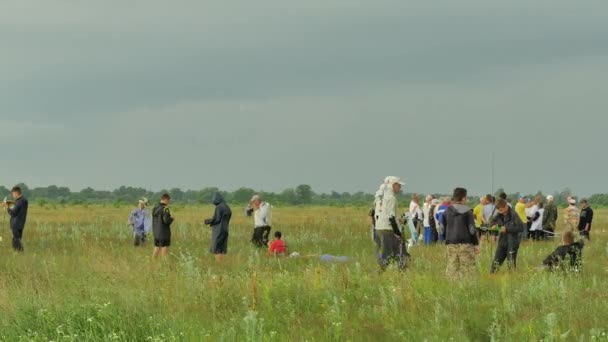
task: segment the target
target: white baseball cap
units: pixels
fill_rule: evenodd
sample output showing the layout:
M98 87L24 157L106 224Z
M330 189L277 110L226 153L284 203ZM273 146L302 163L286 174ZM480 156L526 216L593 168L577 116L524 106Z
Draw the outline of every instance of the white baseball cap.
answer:
M399 184L403 186L407 185L398 177L392 176L390 176L385 179L387 180L385 180L388 185Z
M256 201L261 200L261 197L259 195L255 195L251 198L250 202L252 202Z
M555 198L551 195L548 195L546 198L547 201L553 201L554 199Z
M576 199L572 198L569 198L568 201L568 203L573 205L577 203Z

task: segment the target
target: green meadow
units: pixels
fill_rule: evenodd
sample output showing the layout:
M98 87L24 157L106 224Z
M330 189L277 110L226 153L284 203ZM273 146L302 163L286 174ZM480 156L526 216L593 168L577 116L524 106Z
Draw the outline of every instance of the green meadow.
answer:
M131 232L126 223L131 207L97 206L41 206L32 205L24 237L26 254L20 255L11 252L9 227L2 225L0 248L0 341L396 341L608 341L608 240L606 210L598 210L592 238L584 253L584 271L576 274L552 274L538 269L542 261L557 245L558 241L524 243L520 252L519 268L511 273L504 269L493 277L488 272L495 244L483 243L478 260L478 277L470 282L450 283L445 276L445 246L416 246L411 250L412 261L406 273L391 268L383 273L378 271L368 225L366 208L297 207L274 209L274 229L281 230L291 252L300 252L301 258L270 258L249 244L253 224L238 207L233 207L228 256L224 263L216 264L209 252L210 229L202 225L203 220L212 215L213 207L174 207L173 246L167 259L151 259L152 246L133 248ZM348 263L326 263L317 258L322 254L350 257Z

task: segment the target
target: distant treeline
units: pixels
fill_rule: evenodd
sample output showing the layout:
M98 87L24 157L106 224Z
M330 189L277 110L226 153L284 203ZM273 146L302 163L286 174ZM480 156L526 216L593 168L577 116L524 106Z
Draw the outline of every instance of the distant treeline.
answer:
M299 185L294 188L287 189L279 193L259 191L244 187L232 192L223 191L214 187L210 187L199 190L164 189L156 192L142 188L122 186L112 191L96 190L89 187L77 192L71 191L68 187L54 186L30 188L25 184L19 184L27 198L35 204L70 204L74 205L85 204L113 204L118 205L135 203L141 198L146 196L152 204L164 193L170 193L172 201L184 204L211 204L211 199L214 193L218 191L224 195L228 202L236 204L246 204L254 194L259 194L268 202L279 205L308 205L331 206L371 206L375 195L362 192L351 193L345 192L317 193L308 185ZM608 205L608 194L598 194L587 198L592 205L604 207ZM574 195L569 189L553 193L557 205L565 206L567 198ZM515 202L521 197L521 193L509 193L508 197L510 201ZM405 203L410 201L412 193L401 194L401 200ZM9 194L10 188L0 185L0 195ZM473 195L469 198L471 206L478 202L479 197ZM527 198L539 195L546 196L540 192L535 194L526 194ZM447 195L433 194L437 198L443 197ZM424 201L425 194L420 194L420 200ZM500 189L495 194L496 196L504 190Z

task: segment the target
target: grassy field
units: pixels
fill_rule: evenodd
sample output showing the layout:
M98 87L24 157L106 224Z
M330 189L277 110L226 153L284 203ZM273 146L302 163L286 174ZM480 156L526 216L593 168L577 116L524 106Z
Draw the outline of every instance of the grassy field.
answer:
M87 341L91 340L152 341L424 341L552 340L583 341L608 340L608 240L606 211L598 211L593 240L586 248L584 273L574 275L550 274L536 270L544 257L556 247L556 242L526 243L522 246L519 269L511 274L505 270L495 277L488 274L494 245L483 245L479 261L479 278L469 283L450 283L445 278L445 247L414 247L411 267L405 274L393 269L378 273L366 218L367 209L301 208L275 208L274 226L282 231L290 249L304 255L331 254L349 256L351 261L345 264L326 264L317 258L272 259L250 246L251 222L236 207L230 234L229 257L223 265L217 265L207 251L211 231L200 223L213 212L211 207L175 207L174 242L170 258L164 261L151 259L152 246L137 250L131 246L131 234L125 222L131 208L93 207L42 208L33 206L25 233L25 255L15 255L10 248L10 232L4 225L0 233L4 239L0 244L0 341Z

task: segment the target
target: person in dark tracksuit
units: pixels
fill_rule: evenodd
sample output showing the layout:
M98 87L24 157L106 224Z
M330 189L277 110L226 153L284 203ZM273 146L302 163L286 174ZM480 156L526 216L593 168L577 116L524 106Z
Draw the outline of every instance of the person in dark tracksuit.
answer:
M594 213L592 209L589 205L587 200L582 200L581 203L580 219L579 221L578 228L580 235L590 241L590 233L592 226Z
M211 240L210 253L214 255L217 262L221 262L228 251L228 246L229 226L232 214L231 210L220 193L215 193L213 200L213 204L216 206L213 218L205 220L204 224L211 226L212 230L212 236Z
M154 242L155 246L153 256L157 257L159 254L165 258L168 254L169 247L171 246L171 226L174 221L174 217L172 216L168 206L170 202L170 196L167 194L163 194L160 202L153 210L152 218L153 222L153 226Z
M496 210L498 214L494 216L491 222L491 226L494 227L498 226L500 228L498 245L495 257L491 267L491 273L496 273L506 260L508 260L508 266L512 269L516 268L519 248L521 240L521 235L524 231L524 224L515 211L510 207L506 201L502 200L498 200L496 204Z
M24 251L22 240L23 233L27 219L28 209L28 200L23 197L21 188L16 186L11 191L12 195L15 200L14 206L11 208L6 201L1 204L10 217L10 225L13 237L12 242L12 246L15 251L20 252Z

